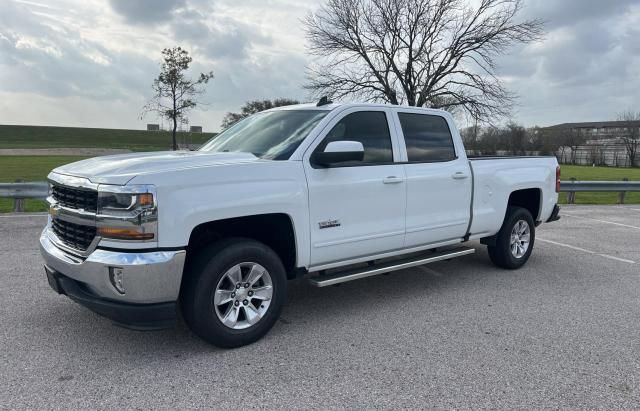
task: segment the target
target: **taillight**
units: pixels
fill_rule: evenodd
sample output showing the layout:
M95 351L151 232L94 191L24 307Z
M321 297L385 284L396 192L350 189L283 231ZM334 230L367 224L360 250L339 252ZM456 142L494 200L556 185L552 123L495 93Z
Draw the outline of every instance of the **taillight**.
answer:
M560 184L561 184L560 180L561 174L561 170L560 166L557 166L556 171L556 193L559 193L560 191Z

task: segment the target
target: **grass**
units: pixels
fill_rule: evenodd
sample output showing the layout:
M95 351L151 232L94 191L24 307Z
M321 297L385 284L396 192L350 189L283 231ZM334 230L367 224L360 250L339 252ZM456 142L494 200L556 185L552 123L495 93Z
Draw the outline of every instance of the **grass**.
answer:
M52 169L62 165L81 160L87 158L79 156L0 156L0 182L14 182L19 179L25 181L45 181L47 175Z
M0 156L0 182L15 182L16 180L31 181L44 181L51 170L61 165L81 160L86 157L74 156ZM45 202L41 200L27 199L25 202L25 211L32 212L46 211L47 209ZM14 209L14 199L0 198L0 213L12 212Z
M569 180L573 176L576 180L591 181L621 181L625 177L632 181L636 181L640 180L640 168L621 168L562 165L561 168L562 181ZM582 192L575 195L576 204L617 204L618 200L618 193L596 193ZM625 204L640 204L640 192L628 192L625 197ZM560 202L566 204L567 193L560 193Z
M110 129L90 128L60 127L38 126L0 125L0 149L18 148L23 149L66 148L96 148L127 149L135 151L158 151L171 149L172 140L170 132L166 131L155 132L143 130ZM179 143L201 144L213 137L215 133L185 133L178 133L177 139Z
M630 180L640 180L640 168L625 168L603 167L579 166L565 165L561 165L561 170L562 180L568 180L572 177L574 177L578 180L593 181L616 181L621 180L626 177Z

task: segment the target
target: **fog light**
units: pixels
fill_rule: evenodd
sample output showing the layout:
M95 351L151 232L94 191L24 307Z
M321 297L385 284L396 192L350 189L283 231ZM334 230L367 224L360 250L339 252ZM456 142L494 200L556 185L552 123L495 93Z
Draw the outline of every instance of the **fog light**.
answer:
M111 283L117 291L121 294L125 294L123 279L123 269L118 267L109 267L109 276Z

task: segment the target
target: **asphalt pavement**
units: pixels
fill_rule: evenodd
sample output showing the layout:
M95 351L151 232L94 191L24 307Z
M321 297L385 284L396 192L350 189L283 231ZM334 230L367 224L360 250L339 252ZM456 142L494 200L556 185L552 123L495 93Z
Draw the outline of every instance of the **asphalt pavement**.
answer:
M534 253L525 268L509 272L492 266L483 246L474 242L475 255L320 289L299 280L290 283L288 302L278 323L265 338L250 346L232 350L217 349L196 338L181 322L172 329L156 332L138 332L120 328L56 293L47 286L37 245L39 233L47 218L42 215L0 215L0 409L153 409L194 408L338 409L347 408L546 409L553 408L640 409L640 206L566 206L561 221L540 227Z

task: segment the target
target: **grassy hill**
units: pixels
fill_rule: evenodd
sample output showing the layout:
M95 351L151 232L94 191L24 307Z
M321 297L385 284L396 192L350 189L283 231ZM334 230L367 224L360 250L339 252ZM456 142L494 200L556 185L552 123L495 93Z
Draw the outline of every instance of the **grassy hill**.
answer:
M65 127L5 125L0 125L0 149L20 148L25 149L52 148L101 148L128 149L136 151L154 151L171 149L171 133L167 131L161 131L155 132L143 130L109 129ZM178 143L201 144L213 137L215 133L185 133L178 133Z

